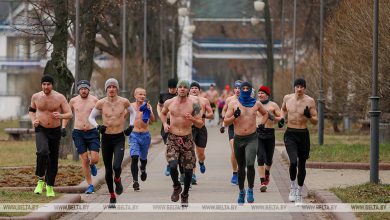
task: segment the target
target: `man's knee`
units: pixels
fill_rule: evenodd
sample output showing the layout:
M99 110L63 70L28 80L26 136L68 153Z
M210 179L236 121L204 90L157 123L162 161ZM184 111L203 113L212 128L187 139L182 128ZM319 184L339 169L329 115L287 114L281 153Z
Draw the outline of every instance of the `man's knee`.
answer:
M139 156L138 155L134 155L132 156L131 157L132 161L137 162L138 162Z
M178 163L178 161L176 160L172 160L168 162L169 165L171 169L177 169Z

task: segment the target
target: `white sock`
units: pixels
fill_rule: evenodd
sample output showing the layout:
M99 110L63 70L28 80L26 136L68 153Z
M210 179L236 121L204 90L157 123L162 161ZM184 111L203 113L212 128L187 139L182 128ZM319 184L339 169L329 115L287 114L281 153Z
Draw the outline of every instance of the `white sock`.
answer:
M303 187L304 186L298 186L298 195L301 196L302 195Z
M292 181L291 180L290 187L291 189L295 189L297 187L296 180Z

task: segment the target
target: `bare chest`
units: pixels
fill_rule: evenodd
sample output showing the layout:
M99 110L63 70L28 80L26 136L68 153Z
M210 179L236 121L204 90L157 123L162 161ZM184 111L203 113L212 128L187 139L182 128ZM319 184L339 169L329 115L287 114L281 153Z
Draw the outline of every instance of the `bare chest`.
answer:
M37 109L40 111L47 111L52 112L57 111L60 107L61 104L59 100L54 97L45 97L41 96L40 98L39 96L36 102Z
M94 108L95 104L95 102L91 101L79 101L75 103L74 103L73 107L77 117L77 115L89 115L93 108Z
M286 104L287 111L290 113L302 113L305 107L310 104L305 100L301 100L291 99L287 101Z
M124 109L125 110L123 103L119 102L112 102L114 103L108 102L106 102L103 104L102 111L103 116L110 117L115 117L123 115L125 113Z
M193 109L192 105L186 104L176 104L171 106L170 105L169 111L171 116L178 117L184 117L185 114L188 113L192 114L193 110Z

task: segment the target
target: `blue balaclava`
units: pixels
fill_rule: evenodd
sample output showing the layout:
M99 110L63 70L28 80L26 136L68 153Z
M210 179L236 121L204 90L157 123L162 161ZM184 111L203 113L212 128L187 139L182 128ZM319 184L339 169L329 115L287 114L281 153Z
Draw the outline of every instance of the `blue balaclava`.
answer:
M253 107L255 105L256 101L256 99L252 97L251 98L252 89L252 85L248 82L242 82L240 86L240 91L239 102L245 107ZM243 91L243 87L248 85L249 89L248 91Z

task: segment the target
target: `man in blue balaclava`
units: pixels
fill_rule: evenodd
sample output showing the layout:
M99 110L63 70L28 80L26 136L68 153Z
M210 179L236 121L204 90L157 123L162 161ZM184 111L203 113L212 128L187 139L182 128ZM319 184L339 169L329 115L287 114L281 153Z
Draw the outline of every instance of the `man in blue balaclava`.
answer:
M237 100L232 101L229 105L223 122L227 125L234 124L234 151L238 166L238 174L239 196L237 201L241 204L245 202L245 197L247 193L247 203L254 203L253 191L255 176L255 170L254 165L257 152L258 140L256 130L256 116L258 111L262 116L262 118L259 127L264 129L264 125L268 119L268 113L260 102L256 101L256 99L251 97L252 89L252 85L248 82L243 82L240 86L240 94ZM246 174L248 181L248 189L246 193L244 185Z

